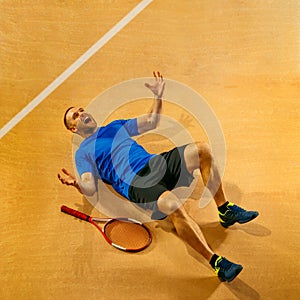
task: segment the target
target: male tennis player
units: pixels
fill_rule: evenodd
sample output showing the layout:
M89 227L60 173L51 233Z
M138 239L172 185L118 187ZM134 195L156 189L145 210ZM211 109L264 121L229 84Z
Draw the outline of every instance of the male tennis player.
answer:
M66 170L62 169L65 176L57 175L63 184L74 186L84 195L93 195L97 190L96 180L100 179L109 184L122 196L146 209L152 210L152 219L162 219L169 215L179 236L188 243L208 261L221 281L232 281L242 269L241 265L231 262L225 258L214 253L207 243L199 227L193 219L188 215L179 199L171 191L177 186L189 186L193 179L193 173L194 169L200 169L203 181L214 197L218 209L221 225L226 228L236 223L246 223L259 216L257 211L247 211L226 200L222 187L221 180L213 159L209 146L205 143L198 142L185 145L157 155L149 153L131 137L141 134L157 127L162 109L162 98L165 86L165 82L162 75L154 72L154 85L148 83L144 85L153 92L155 99L150 113L133 119L125 120L116 120L105 126L99 128L94 118L81 107L72 107L67 110L64 117L64 122L67 129L76 134L80 135L84 139L76 153L76 165L80 178L77 182L75 177Z

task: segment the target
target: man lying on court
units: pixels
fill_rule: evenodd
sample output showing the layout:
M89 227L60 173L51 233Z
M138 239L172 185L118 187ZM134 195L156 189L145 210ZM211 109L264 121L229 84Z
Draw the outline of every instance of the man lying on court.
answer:
M116 120L105 126L99 128L93 117L82 108L72 107L67 110L64 117L64 122L67 129L85 138L76 153L76 166L80 177L79 181L65 169L63 169L65 176L57 175L62 183L76 187L83 195L92 196L97 190L96 180L100 179L109 184L120 194L124 197L146 209L152 210L152 219L163 219L168 215L173 223L178 234L183 239L207 260L221 281L231 281L242 271L242 266L231 262L225 258L214 253L207 243L198 225L186 212L181 202L171 191L176 187L190 185L193 179L193 171L199 168L204 183L211 192L217 205L221 225L226 228L236 223L246 223L259 216L257 211L247 211L226 200L222 187L221 180L208 144L198 142L185 145L157 155L149 154L144 148L131 138L157 127L162 109L162 98L165 86L163 77L159 72L154 74L155 81L153 85L146 83L145 86L151 90L155 97L151 113L133 119L125 120Z

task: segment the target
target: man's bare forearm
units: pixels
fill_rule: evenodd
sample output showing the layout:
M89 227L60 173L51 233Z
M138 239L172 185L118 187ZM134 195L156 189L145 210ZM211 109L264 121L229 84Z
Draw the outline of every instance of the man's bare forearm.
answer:
M155 80L154 84L145 83L146 87L151 90L154 95L154 103L153 103L151 111L146 115L137 118L138 131L140 134L145 132L156 128L159 122L162 109L162 99L165 86L165 81L164 83L163 76L158 72L153 72L154 78L155 76Z
M147 120L151 128L156 128L156 127L158 124L160 119L160 115L162 110L162 99L157 97L154 99L154 103L152 108L148 116L148 120Z

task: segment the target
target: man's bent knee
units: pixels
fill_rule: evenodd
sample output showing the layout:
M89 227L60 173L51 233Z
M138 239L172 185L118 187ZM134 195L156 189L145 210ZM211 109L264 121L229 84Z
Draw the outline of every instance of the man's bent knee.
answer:
M208 143L200 142L190 143L185 149L184 156L184 158L187 170L192 174L194 170L199 168L201 161L204 162L210 162L212 159L212 154L211 149Z
M209 144L205 142L196 142L195 144L197 147L200 158L201 156L212 157L212 155L211 148Z
M172 192L168 191L166 191L158 198L157 203L158 209L162 212L168 215L173 213L175 211L182 206L181 200L177 198Z

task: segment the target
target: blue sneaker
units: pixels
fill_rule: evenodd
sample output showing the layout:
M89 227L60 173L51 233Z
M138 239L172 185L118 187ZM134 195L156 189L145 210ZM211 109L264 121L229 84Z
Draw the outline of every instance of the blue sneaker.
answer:
M219 210L219 214L220 222L223 227L227 228L237 222L241 224L246 223L252 220L258 216L260 214L256 211L247 211L238 206L231 202L227 205L227 209L225 213L223 215Z
M241 265L233 263L227 260L225 257L219 256L216 261L215 264L214 271L218 276L220 280L224 282L225 281L230 282L241 272L243 268Z

